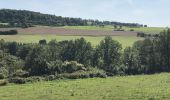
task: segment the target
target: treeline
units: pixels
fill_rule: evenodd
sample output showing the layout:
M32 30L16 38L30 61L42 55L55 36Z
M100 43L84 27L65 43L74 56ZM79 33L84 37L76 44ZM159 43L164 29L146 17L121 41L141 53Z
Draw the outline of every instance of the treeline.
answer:
M101 41L99 45L93 48L90 42L88 42L83 38L73 40L57 42L56 40L52 40L47 43L46 40L42 40L38 43L32 44L25 44L13 42L6 42L3 40L0 41L0 50L1 48L0 57L0 78L8 78L10 82L14 82L25 83L25 81L40 80L37 76L45 77L45 80L50 80L62 78L67 78L74 79L78 78L99 77L103 77L117 75L128 75L145 74L149 74L163 72L170 72L170 30L168 29L167 31L161 32L158 37L148 38L142 41L135 42L133 46L125 48L122 53L122 47L120 43L114 40L110 36L105 37L105 39Z
M39 25L56 26L67 26L65 25L72 26L79 26L96 25L117 25L126 26L135 27L139 27L143 26L143 25L135 23L125 23L117 22L105 21L91 20L87 20L79 18L74 18L64 17L52 15L39 13L40 12L35 12L23 10L17 10L5 9L1 9L0 12L0 22L5 23L10 23L10 25L18 25L16 26L23 25L25 28L25 26L34 25ZM25 25L26 24L28 25Z
M152 34L141 32L137 32L137 37L142 37L146 38L149 37L158 37L160 35L158 34Z
M8 31L0 31L0 35L14 35L18 34L18 31L16 30L10 30Z

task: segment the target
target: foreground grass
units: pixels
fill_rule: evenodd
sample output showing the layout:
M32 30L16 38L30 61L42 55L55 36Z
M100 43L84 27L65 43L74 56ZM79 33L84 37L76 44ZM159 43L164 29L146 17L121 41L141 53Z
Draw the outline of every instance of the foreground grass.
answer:
M131 31L129 30L134 29L134 31L139 32L143 32L153 34L157 34L164 30L166 28L160 27L136 27L138 28L132 27L133 28L129 27L124 27L122 28L126 31ZM105 26L104 28L97 26L65 26L62 28L71 29L75 29L90 30L98 30L109 31L113 31L114 29L114 27L112 26Z
M81 36L64 36L48 35L13 35L15 36L7 35L2 35L1 34L0 39L4 39L6 41L13 41L25 43L37 43L40 41L38 40L47 39L45 40L49 41L53 39L56 39L57 41L70 40L76 39L79 38L83 37ZM142 40L144 38L141 38L133 36L112 36L112 38L120 42L121 43L123 48L127 47L128 46L132 46L133 43L138 40ZM92 37L94 36L83 36L87 41L91 42L93 46L95 46L99 44L102 39L104 39L104 36Z
M103 79L99 78L89 79L67 80L55 81L49 82L45 82L33 83L21 85L10 85L2 87L0 87L0 100L136 100L140 99L145 100L169 100L170 98L170 74L168 73L161 73L163 74L149 75L130 76L120 77L114 77Z

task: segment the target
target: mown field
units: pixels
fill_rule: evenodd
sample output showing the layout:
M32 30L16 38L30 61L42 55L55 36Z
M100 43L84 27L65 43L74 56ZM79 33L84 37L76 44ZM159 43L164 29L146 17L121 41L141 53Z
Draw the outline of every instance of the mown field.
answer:
M83 37L88 41L91 42L92 45L95 46L99 44L102 39L104 39L104 36L64 36L48 35L13 35L15 36L7 35L2 35L1 34L0 39L4 39L6 41L14 41L22 43L37 43L40 41L38 40L47 39L45 40L49 41L53 39L56 39L57 41L70 40L71 40ZM124 48L128 46L132 46L134 42L138 40L142 40L144 38L141 38L133 36L112 36L113 39L119 41L122 45L123 49Z
M170 98L170 74L168 73L161 73L163 74L148 75L130 76L116 77L112 77L104 79L100 78L87 79L69 80L62 80L58 81L46 82L30 83L22 85L17 85L9 84L8 86L0 87L0 100L169 100Z
M143 32L153 34L157 34L164 30L166 28L160 27L135 27L137 28L133 27L124 27L122 28L126 31L131 31L129 30L134 29L134 31L139 32ZM112 26L106 26L103 28L96 26L65 26L62 28L71 29L75 29L90 30L98 30L113 31L114 29L114 27Z

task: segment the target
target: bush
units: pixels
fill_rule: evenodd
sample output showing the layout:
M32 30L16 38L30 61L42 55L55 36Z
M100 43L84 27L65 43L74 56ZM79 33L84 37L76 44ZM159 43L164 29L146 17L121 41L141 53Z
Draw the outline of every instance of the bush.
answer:
M130 29L130 31L134 31L134 29Z
M64 62L64 64L62 66L62 71L65 73L72 73L76 71L82 70L86 70L86 69L83 64L80 64L75 61L70 61L72 62Z
M76 79L85 78L89 78L89 74L83 71L76 71L78 72L70 73L66 73L58 75L58 78L63 78L72 79Z
M8 31L0 31L0 35L14 35L18 34L18 31L16 30L10 30Z
M100 70L96 68L91 68L91 70L90 68L88 72L90 77L91 78L95 77L106 78L107 77L106 72L102 70Z
M0 86L4 86L8 84L7 80L0 80Z
M46 77L46 80L49 81L55 80L55 75L50 75Z
M138 32L137 35L137 37L145 37L146 34L143 32Z
M25 78L21 78L18 77L14 78L9 79L10 84L11 83L20 84L25 84L26 82Z
M107 77L106 73L102 70L96 69L97 68L92 68L86 71L82 71L84 70L77 71L73 73L65 73L57 75L56 78L61 79L65 78L72 79L78 79L83 78L81 79L88 78L92 78L96 77L105 78Z
M5 75L1 73L0 74L0 79L4 79L5 77Z
M29 77L29 72L21 70L16 71L13 75L13 77L23 77L24 78Z
M29 77L25 79L27 83L28 82L39 82L45 80L45 78L37 76L31 76L33 77Z
M48 42L44 39L42 40L41 41L40 39L39 44L44 45L48 44L46 43Z
M5 67L1 67L0 70L0 79L3 79L7 77L9 72L8 71Z

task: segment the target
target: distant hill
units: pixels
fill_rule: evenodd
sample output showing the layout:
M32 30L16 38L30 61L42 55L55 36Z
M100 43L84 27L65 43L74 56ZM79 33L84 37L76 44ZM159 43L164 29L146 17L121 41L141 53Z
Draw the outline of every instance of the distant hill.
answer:
M113 25L130 26L134 27L139 26L143 26L143 25L135 23L125 23L117 22L103 21L93 20L89 20L78 18L74 18L64 17L52 15L47 14L43 14L39 12L36 12L24 10L20 10L6 9L0 9L0 22L4 23L19 24L21 23L22 25L27 24L39 25L56 26L79 26L96 25Z

